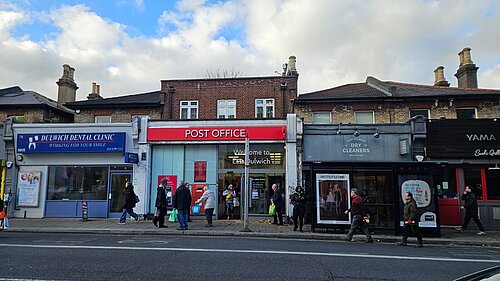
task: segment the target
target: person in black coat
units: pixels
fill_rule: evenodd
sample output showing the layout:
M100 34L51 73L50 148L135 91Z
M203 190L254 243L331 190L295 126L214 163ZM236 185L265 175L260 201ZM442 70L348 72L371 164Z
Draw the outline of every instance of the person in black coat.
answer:
M304 216L305 216L306 204L305 194L304 191L301 186L297 186L294 193L291 198L291 202L293 205L293 218L294 226L293 231L297 231L298 227L300 227L300 232L303 232Z
M120 218L119 224L125 224L127 215L127 213L137 221L139 221L139 217L133 210L133 209L136 205L136 195L134 191L134 187L131 182L126 182L125 189L124 188L125 202L123 208L123 212Z
M470 186L466 186L464 190L464 194L463 194L461 199L464 200L464 204L460 208L465 210L465 218L463 223L461 227L456 229L460 231L464 231L467 227L471 219L476 223L480 231L476 234L481 235L485 235L486 233L480 220L479 217L478 205L476 195L472 191Z
M188 213L191 203L192 198L191 197L191 193L189 189L182 183L177 189L174 195L173 201L173 205L178 211L178 218L180 226L179 226L178 230L188 230Z
M160 184L157 189L157 194L155 204L156 209L155 215L153 219L153 224L157 227L162 228L166 228L165 221L165 217L167 213L167 205L168 207L165 188L167 183L167 182L166 178L162 179Z
M271 201L275 204L275 208L276 212L273 216L274 219L273 224L278 224L278 217L279 219L279 225L283 225L283 214L284 202L281 191L280 190L277 185L278 184L274 184L273 183L272 188L274 192L271 198Z

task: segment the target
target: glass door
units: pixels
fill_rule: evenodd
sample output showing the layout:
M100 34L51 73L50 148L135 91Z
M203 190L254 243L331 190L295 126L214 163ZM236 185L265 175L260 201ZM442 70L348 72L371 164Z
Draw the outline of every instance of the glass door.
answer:
M108 197L109 201L109 212L108 217L115 218L120 217L121 213L122 213L125 202L124 190L126 182L131 181L132 176L132 172L111 172L110 178L111 178Z

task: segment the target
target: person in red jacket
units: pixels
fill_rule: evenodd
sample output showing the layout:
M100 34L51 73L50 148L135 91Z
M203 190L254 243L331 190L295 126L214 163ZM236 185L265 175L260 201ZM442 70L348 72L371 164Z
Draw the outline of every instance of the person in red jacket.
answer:
M363 200L361 196L359 196L359 192L357 188L353 188L351 191L351 195L352 199L351 208L345 211L346 215L351 211L352 219L351 226L347 235L348 241L355 242L352 238L354 234L355 229L359 227L365 234L367 239L366 243L373 243L373 239L363 219L364 215L364 209Z

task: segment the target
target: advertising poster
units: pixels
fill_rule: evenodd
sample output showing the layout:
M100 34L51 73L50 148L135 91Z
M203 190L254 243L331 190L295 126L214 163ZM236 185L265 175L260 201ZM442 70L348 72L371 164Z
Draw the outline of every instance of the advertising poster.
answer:
M351 223L349 215L344 213L350 206L350 201L349 197L350 191L349 178L349 174L316 174L316 203L317 223L328 224L349 224Z
M403 214L405 202L404 195L408 192L412 193L417 205L417 215L420 220L419 227L437 227L436 204L431 186L432 186L432 177L424 175L399 175L398 178L400 189L400 225L403 226Z
M22 207L38 207L39 201L40 186L40 182L41 172L39 171L35 171L33 172L20 172L18 175L18 183L17 187L18 193L18 199L17 206Z
M206 161L194 161L194 182L206 182L207 163Z

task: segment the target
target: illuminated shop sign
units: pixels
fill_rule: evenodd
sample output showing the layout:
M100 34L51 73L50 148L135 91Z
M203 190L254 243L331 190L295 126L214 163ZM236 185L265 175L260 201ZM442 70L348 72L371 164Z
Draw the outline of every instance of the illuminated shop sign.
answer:
M242 127L196 127L174 128L148 128L148 141L219 141L242 140L246 138L253 140L286 140L286 126L267 126L263 127L251 126L246 126Z
M17 153L22 153L26 154L31 153L54 153L83 152L105 152L112 153L125 151L125 145L126 133L64 133L62 134L18 134L17 139Z

